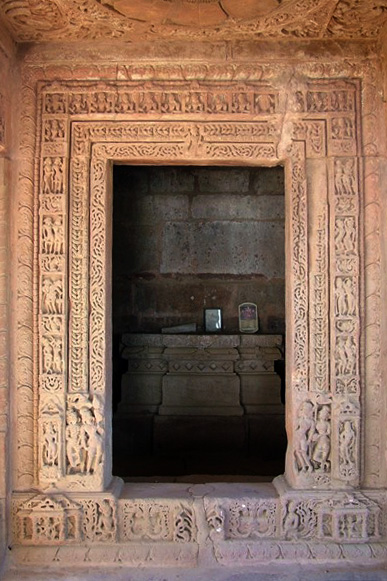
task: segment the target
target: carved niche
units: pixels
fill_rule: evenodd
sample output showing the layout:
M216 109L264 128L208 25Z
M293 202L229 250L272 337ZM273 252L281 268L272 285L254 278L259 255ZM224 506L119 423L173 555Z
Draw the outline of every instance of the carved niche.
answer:
M291 437L287 454L286 477L297 488L357 486L360 475L360 263L359 255L360 177L358 132L360 115L359 84L355 79L301 83L286 101L281 95L280 87L257 82L243 84L177 83L140 85L130 82L43 85L40 90L42 104L39 185L39 343L39 482L68 490L104 490L111 480L109 370L110 251L111 163L187 163L272 165L284 163L287 178L288 214L288 333L287 364L292 371L292 383L288 387L287 420ZM311 178L312 167L320 167L321 180Z

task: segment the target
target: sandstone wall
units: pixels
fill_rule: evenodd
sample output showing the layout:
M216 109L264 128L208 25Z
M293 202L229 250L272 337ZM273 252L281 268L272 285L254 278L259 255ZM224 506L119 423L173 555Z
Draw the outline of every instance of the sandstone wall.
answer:
M9 281L10 277L9 260L10 249L9 244L10 200L11 167L10 160L12 153L10 124L11 126L11 109L10 105L14 78L13 69L15 64L12 44L6 33L0 28L0 573L5 560L9 536L7 528L10 487L9 429L9 336L8 332L9 310Z
M261 333L283 333L285 325L284 169L280 167L264 168L143 167L117 166L115 172L113 203L115 228L113 238L114 332L157 332L164 326L195 322L202 327L204 308L222 308L224 332L238 332L238 303L252 301L258 304Z

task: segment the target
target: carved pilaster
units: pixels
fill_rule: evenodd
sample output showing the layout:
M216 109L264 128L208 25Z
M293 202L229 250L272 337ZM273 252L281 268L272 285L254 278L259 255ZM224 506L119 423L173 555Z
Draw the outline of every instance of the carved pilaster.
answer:
M68 145L66 120L43 117L40 168L39 209L39 328L39 414L38 418L39 470L39 480L41 484L53 483L61 479L65 473L65 421L67 378L67 238L67 205Z

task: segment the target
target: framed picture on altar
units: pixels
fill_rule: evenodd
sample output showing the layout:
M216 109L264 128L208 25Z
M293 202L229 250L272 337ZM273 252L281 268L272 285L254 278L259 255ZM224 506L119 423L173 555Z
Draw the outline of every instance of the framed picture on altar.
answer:
M222 331L222 313L221 309L217 308L212 308L210 309L205 309L204 314L204 322L205 332L211 333L218 332Z
M258 331L258 317L257 304L246 302L239 305L239 329L241 333L254 333Z

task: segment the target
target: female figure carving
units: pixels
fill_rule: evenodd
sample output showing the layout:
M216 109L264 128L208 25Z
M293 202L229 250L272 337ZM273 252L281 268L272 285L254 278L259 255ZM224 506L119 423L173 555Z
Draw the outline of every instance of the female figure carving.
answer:
M295 453L294 451L297 466L300 471L304 472L313 471L313 466L311 462L311 447L315 430L315 421L313 417L313 406L310 401L306 401L300 406L299 413L299 421L296 429L295 446Z
M318 419L316 423L316 433L313 438L316 442L313 452L312 459L315 466L321 469L325 472L329 470L329 463L328 459L330 451L330 425L329 418L330 414L328 406L323 406L319 413Z

